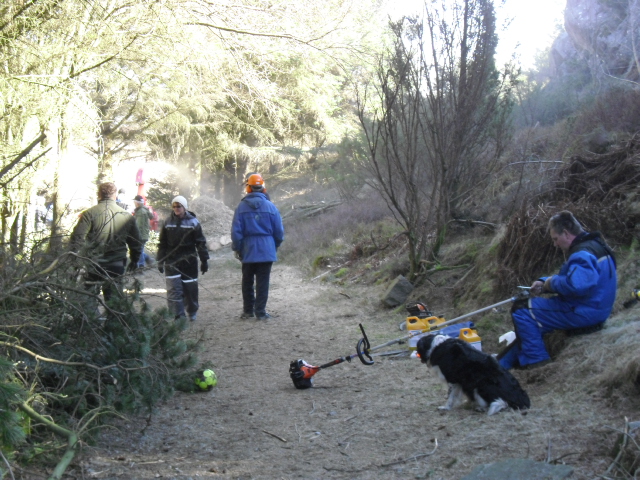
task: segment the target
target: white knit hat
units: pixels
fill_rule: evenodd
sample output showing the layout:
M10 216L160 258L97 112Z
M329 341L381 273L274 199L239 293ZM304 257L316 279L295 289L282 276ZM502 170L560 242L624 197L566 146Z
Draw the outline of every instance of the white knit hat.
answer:
M188 204L186 199L185 198L185 197L179 195L179 196L174 197L171 203L172 205L175 203L180 203L184 208L186 211L188 208Z

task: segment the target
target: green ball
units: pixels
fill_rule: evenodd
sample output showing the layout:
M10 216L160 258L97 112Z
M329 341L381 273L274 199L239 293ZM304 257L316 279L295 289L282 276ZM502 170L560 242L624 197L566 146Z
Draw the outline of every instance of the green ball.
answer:
M213 371L209 369L203 372L203 376L205 377L205 382L212 387L216 386L217 384L217 377L214 371Z
M210 369L203 370L202 376L195 378L195 384L202 390L207 391L216 386L217 384L217 379L216 375L214 371Z

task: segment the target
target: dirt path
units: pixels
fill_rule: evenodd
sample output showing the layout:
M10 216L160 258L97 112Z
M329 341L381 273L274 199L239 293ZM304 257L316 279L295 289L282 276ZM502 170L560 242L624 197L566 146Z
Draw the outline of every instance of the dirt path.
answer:
M209 273L201 278L201 308L197 323L190 328L188 335L204 334L203 360L212 362L220 382L210 393L178 394L168 402L160 405L150 418L136 418L103 435L99 445L86 449L75 471L76 478L128 478L315 479L389 479L426 478L459 479L480 464L503 458L566 458L576 469L575 478L592 478L605 470L610 460L602 447L607 424L616 426L624 413L607 410L590 398L580 398L569 404L549 393L550 384L543 377L519 378L531 396L533 407L526 415L506 411L490 418L467 408L445 413L435 408L444 403L447 391L424 366L414 360L382 358L373 366L364 366L357 360L321 371L315 377L315 388L296 391L288 375L289 361L300 358L317 365L354 352L359 335L358 322L364 323L373 345L403 335L396 327L404 316L377 308L379 291L362 287L342 287L304 280L297 268L275 264L268 308L275 318L267 323L241 319L240 267L228 250L214 255ZM145 288L162 288L162 279L156 271L144 273ZM599 409L596 422L591 409Z

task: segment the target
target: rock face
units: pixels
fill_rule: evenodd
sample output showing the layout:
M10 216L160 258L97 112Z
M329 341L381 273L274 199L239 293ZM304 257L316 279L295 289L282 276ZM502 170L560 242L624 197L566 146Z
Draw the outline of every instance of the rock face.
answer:
M216 250L231 243L230 231L234 212L214 197L202 196L190 201L189 209L195 213L202 226L203 232L207 241L208 250Z
M600 74L609 75L636 82L640 80L640 64L638 60L640 56L640 2L633 0L567 0L564 18L565 32L554 43L551 50L551 62L557 76L563 76L574 73L576 69L581 70L588 69L594 77Z

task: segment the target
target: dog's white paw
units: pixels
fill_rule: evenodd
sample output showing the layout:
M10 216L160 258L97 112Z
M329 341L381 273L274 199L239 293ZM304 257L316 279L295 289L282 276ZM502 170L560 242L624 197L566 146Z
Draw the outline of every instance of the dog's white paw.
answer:
M451 410L451 407L447 405L443 405L445 406L439 406L438 409L441 410Z
M488 416L493 415L499 412L504 409L508 409L508 403L501 399L498 399L491 403L487 412Z

